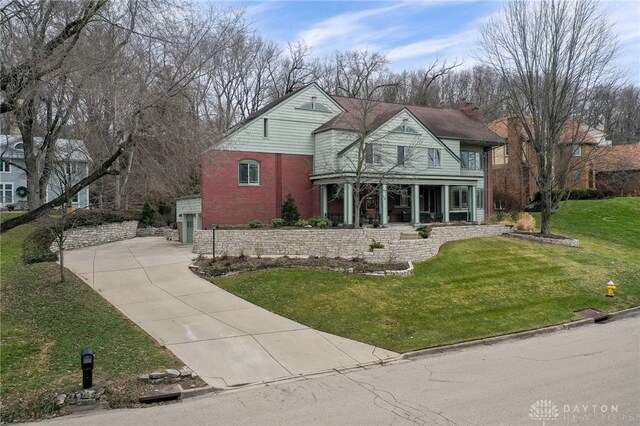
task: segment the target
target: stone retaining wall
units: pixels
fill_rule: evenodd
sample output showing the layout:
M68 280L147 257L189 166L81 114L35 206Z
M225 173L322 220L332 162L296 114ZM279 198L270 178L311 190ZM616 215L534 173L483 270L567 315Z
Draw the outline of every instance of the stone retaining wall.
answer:
M510 228L502 225L471 225L467 226L451 226L433 227L431 234L428 239L412 240L402 240L394 241L387 245L382 249L374 249L374 253L365 253L365 259L367 262L378 263L382 263L398 261L409 261L418 262L423 261L435 256L439 251L440 247L447 242L484 237L495 237L512 232Z
M124 221L126 222L104 224L91 227L79 227L68 230L66 240L63 247L68 250L71 249L97 245L121 240L130 239L136 237L136 232L139 221ZM51 251L58 251L57 243L53 243L50 248Z
M250 230L216 230L216 255L226 254L236 256L242 253L250 256L273 255L300 255L350 258L363 256L368 262L381 263L389 261L422 261L434 256L444 242L473 238L498 236L511 231L508 227L497 225L474 225L466 226L434 227L430 238L422 240L399 240L400 232L409 230L409 228L396 227L381 229L370 228L360 229L272 229ZM194 234L194 254L212 254L212 230L196 230ZM383 244L386 248L376 249L371 254L369 246L373 239Z
M148 226L144 228L138 228L136 232L136 236L139 237L162 236L166 235L165 234L165 229L167 228L161 227L150 227Z

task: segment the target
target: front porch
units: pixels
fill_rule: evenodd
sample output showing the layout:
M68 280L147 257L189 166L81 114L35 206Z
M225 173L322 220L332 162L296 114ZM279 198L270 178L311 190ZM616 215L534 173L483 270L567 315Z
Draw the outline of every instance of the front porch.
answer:
M356 214L360 216L360 224L376 224L383 227L396 223L402 223L414 226L436 222L474 222L483 221L483 217L479 217L478 210L484 208L484 193L478 191L477 185L466 183L440 184L435 183L421 184L380 184L361 192L361 205L359 210L355 204L354 183L336 183L320 184L320 216L330 218L336 222L346 225L354 225Z

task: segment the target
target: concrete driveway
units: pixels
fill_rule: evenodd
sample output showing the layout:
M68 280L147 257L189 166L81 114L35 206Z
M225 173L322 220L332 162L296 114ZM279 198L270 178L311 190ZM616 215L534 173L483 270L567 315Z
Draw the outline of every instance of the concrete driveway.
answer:
M145 237L65 252L65 265L128 317L170 350L209 384L220 388L265 381L367 364L394 357L396 353L315 330L265 310L225 291L192 273L188 267L194 257L190 246L169 242L160 237Z

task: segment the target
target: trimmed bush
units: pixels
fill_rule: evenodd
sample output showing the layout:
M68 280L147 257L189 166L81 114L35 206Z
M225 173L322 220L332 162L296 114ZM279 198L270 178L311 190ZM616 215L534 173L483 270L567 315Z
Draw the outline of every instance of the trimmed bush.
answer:
M305 227L309 226L309 222L308 221L303 219L300 219L296 221L295 224L296 227Z
M285 223L284 219L280 218L275 218L271 221L272 223L272 227L278 229L276 228L281 228L284 224Z
M417 231L421 238L425 239L429 237L431 233L431 228L427 226L424 226L419 228L418 227Z
M57 254L50 251L49 249L55 238L55 234L45 227L37 229L25 238L22 244L22 251L23 263L28 264L46 262L50 262L58 260Z
M316 216L317 217L313 217L308 220L308 224L312 226L312 227L323 228L323 229L329 227L333 226L333 221L329 219Z
M158 212L156 206L147 198L144 203L142 212L141 222L148 226L153 226L155 223L156 216Z
M263 223L259 220L255 220L251 222L250 221L249 226L252 228L261 228L263 227Z
M287 225L295 224L300 217L299 211L294 198L292 194L288 192L286 200L282 207L282 213L281 215Z

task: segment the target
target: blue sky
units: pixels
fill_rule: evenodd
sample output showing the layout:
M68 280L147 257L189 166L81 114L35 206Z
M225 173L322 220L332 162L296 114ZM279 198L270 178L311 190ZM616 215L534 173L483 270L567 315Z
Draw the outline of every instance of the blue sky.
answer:
M232 7L243 7L253 25L263 36L273 40L284 46L289 42L304 40L313 50L313 55L321 57L330 54L336 50L359 49L379 50L385 53L393 70L412 69L425 66L437 58L451 62L455 60L469 67L476 63L476 42L479 34L477 25L499 11L503 5L503 1L453 0L418 0L414 1L254 1L228 1ZM601 2L601 6L617 30L622 48L615 65L628 71L630 81L640 85L640 0L610 0Z

